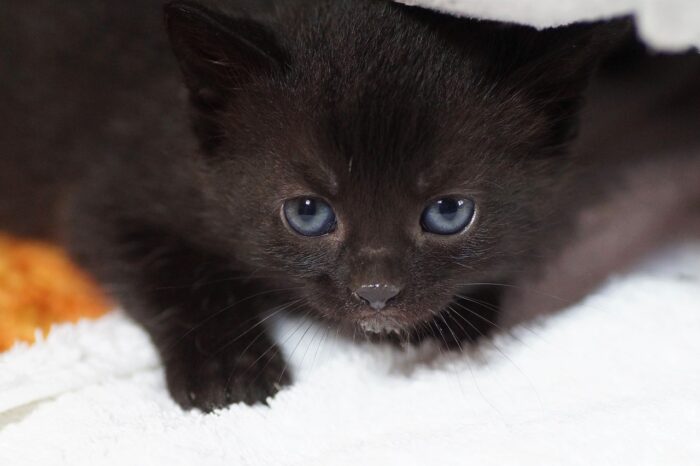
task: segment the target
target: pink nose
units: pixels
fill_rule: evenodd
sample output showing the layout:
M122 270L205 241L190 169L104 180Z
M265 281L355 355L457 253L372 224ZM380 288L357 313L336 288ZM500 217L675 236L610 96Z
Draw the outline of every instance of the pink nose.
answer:
M376 284L372 285L364 285L355 290L355 294L369 305L369 306L378 311L384 309L389 301L394 298L400 293L401 289L395 286L386 284Z

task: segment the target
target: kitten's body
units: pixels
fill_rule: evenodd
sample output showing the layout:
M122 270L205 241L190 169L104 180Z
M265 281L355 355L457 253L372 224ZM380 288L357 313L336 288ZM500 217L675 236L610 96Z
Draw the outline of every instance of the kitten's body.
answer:
M581 132L572 150L580 174L570 191L590 199L586 206L577 216L576 225L567 244L559 250L532 276L523 278L520 289L511 291L503 306L505 323L520 322L579 300L611 274L622 271L664 244L700 236L700 59L697 55L646 55L638 44L632 49L611 56L593 81L587 95L587 105L582 114Z
M452 325L454 340L484 331L486 321L512 322L579 297L603 277L667 236L670 221L688 221L700 202L700 57L636 57L629 66L599 74L589 94L580 136L567 156L570 105L551 88L577 93L579 84L557 82L576 63L554 50L562 67L548 68L550 78L524 73L522 84L509 75L531 65L515 63L517 54L499 48L499 26L447 19L423 11L376 2L288 1L273 14L259 1L253 15L273 19L284 66L270 72L270 82L244 76L257 62L232 71L232 83L217 91L235 93L235 108L227 109L225 135L211 127L210 109L195 97L199 139L192 134L185 90L162 25L160 1L85 2L71 10L51 2L11 2L0 18L0 38L3 68L12 72L0 74L0 152L0 226L22 233L61 240L151 334L165 360L171 392L182 405L208 409L235 401L261 401L288 379L281 356L258 324L265 312L277 306L356 326L366 311L341 300L348 274L399 274L409 290L400 310L387 310L390 322L405 322L406 329L426 320L425 312L461 287L480 315ZM475 173L459 185L484 198L469 248L445 244L425 252L427 239L413 240L397 226L410 221L410 183L454 171ZM285 173L298 169L285 163L300 162L302 172L337 190L349 231L343 222L336 239L292 242L290 233L268 215L270 194L284 198L305 193ZM190 63L187 19L190 10L181 10L170 24L175 43L184 35L179 56L191 89L196 86ZM517 44L535 63L549 41L576 41L579 35L549 33L548 41ZM465 275L442 276L438 270L454 261L459 251ZM552 111L527 98L529 92L547 102L562 99ZM436 170L428 166L435 154L454 154ZM446 338L440 321L425 325ZM500 283L509 287L465 286L471 283ZM265 44L265 52L275 56L276 45ZM637 215L635 196L645 196ZM541 302L549 294L565 300ZM517 30L528 39L537 33ZM238 154L228 163L223 154Z

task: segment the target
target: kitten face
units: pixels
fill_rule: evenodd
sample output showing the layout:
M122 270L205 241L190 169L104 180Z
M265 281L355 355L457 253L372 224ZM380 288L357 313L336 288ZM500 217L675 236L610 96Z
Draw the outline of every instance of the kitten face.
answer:
M291 29L281 41L250 24L191 10L185 28L170 20L171 35L191 89L204 150L205 189L212 202L204 216L208 230L225 239L228 254L256 270L278 277L319 317L371 331L406 330L432 318L471 285L487 282L505 282L537 252L536 237L556 210L554 203L559 183L555 175L562 166L557 159L571 133L573 111L583 80L585 60L574 70L559 70L559 82L541 79L541 65L560 50L540 50L535 32L520 27L513 30L444 18L422 11L374 2L359 2L351 8L342 2L319 2L322 6L308 12L308 21L318 21L317 33L300 37ZM454 220L456 205L466 209L455 231L440 235L426 225L426 211L438 212L441 200ZM524 42L532 46L519 53L524 62L502 61L498 51ZM313 227L307 233L289 216L300 213L299 203L307 203L306 215ZM332 8L337 24L324 24L321 9ZM350 33L343 28L343 19L363 30ZM193 23L204 31L226 31L217 35L194 33ZM590 39L586 31L573 37ZM400 33L392 30L401 21Z
M381 327L400 328L426 320L447 305L466 284L503 279L507 269L512 269L532 233L526 211L534 215L544 206L531 202L544 187L522 182L545 165L520 163L502 155L513 148L487 143L504 139L495 134L461 136L457 127L434 130L439 123L422 116L426 129L405 130L397 134L380 134L370 125L348 129L355 134L335 133L332 141L326 127L333 124L333 108L320 111L322 104L310 106L316 110L305 118L285 111L294 106L277 96L269 100L277 102L276 108L266 108L262 101L254 103L257 114L247 114L230 129L234 143L224 143L221 148L222 158L213 162L211 178L216 179L217 197L231 199L225 212L217 213L218 223L227 218L225 232L233 238L232 248L240 259L254 267L279 272L286 278L305 287L298 292L320 316L342 322L352 321L371 329L375 321L382 321ZM333 230L320 236L306 236L294 230L285 215L285 203L298 198L321 199L334 211L335 223ZM468 225L456 234L442 235L426 231L420 220L426 209L440 199L456 199L473 202L474 212ZM360 287L375 285L401 289L379 313L356 295ZM345 137L364 142L350 153L337 139ZM362 112L346 116L357 122L374 121ZM405 112L419 112L403 102ZM447 139L453 147L444 147Z

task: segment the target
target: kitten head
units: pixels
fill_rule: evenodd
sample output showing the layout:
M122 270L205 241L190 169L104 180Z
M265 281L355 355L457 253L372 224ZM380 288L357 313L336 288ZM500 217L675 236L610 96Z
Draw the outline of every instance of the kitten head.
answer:
M321 317L372 331L407 329L428 320L454 302L456 296L481 283L508 282L525 264L534 261L551 217L559 213L557 201L567 144L574 134L576 115L588 75L606 38L595 25L581 25L539 32L529 28L452 18L419 9L366 0L348 2L290 2L265 22L208 11L193 4L173 3L166 8L168 30L191 96L195 127L202 145L203 189L211 202L202 216L208 230L235 260L299 287L295 292L308 310Z

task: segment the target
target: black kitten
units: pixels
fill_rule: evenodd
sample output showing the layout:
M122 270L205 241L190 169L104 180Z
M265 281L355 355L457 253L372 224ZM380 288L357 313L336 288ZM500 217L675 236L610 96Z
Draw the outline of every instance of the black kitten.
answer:
M165 6L165 22L176 59L168 52L156 10L136 0L115 3L84 0L79 7L14 5L10 18L29 17L32 22L0 24L11 72L0 79L8 95L1 128L7 156L0 166L3 199L0 219L19 232L57 235L150 334L162 356L171 393L180 405L210 410L235 402L261 402L290 381L283 357L263 328L266 316L281 309L318 318L360 333L394 333L411 340L430 334L449 347L483 333L496 321L504 290L537 271L573 227L578 211L595 197L582 188L593 181L569 157L583 93L598 60L627 26L623 24L574 26L538 32L530 28L458 19L378 0L334 0L267 2L233 2L212 6L175 2ZM185 102L178 65L189 92ZM194 131L188 130L187 105Z

